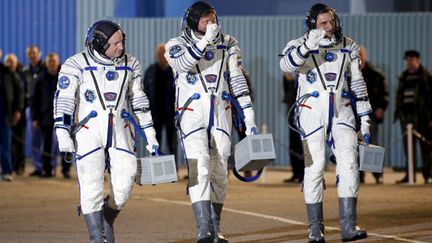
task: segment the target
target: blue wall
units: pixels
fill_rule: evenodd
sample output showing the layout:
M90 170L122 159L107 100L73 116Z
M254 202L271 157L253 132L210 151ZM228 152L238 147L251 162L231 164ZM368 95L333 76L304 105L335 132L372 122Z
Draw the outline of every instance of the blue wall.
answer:
M28 45L33 44L38 45L42 51L43 56L50 52L58 52L62 61L75 52L76 7L76 0L7 0L5 1L0 1L0 27L1 31L0 40L0 47L3 51L3 55L10 53L15 53L18 57L20 62L26 64L28 63L25 56L25 50Z
M208 0L216 9L220 16L240 16L247 15L251 16L264 15L304 15L311 6L317 2L314 0L305 0L301 1L295 0L268 0L264 1L260 0ZM194 0L115 0L115 17L181 17L185 10L196 1ZM344 0L323 0L322 2L331 5L340 13L350 12L350 1Z

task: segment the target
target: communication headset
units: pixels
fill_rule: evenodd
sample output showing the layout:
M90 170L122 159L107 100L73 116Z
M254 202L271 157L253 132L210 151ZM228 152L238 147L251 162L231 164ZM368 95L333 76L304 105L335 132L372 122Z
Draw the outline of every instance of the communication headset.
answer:
M309 32L311 30L316 28L316 23L318 15L323 13L330 12L333 14L335 23L335 35L341 35L342 31L342 24L337 14L336 13L335 9L332 8L324 4L319 3L314 5L313 5L306 15L304 25L305 32Z
M123 46L125 43L126 36L125 34L121 28L120 25L112 21L106 20L102 20L93 24L88 30L86 37L85 45L91 49L93 49L99 52L99 54L105 55L104 54L109 47L109 45L108 41L110 37L106 35L103 31L98 29L101 25L110 25L117 30L121 30L123 37Z

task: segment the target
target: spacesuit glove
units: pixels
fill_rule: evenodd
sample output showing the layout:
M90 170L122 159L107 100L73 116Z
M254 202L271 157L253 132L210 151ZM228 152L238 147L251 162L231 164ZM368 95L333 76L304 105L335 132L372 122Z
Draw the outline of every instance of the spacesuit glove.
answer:
M220 30L220 26L218 24L214 23L210 24L208 24L206 28L206 32L202 39L204 39L208 41L208 43L213 43L216 37Z
M254 135L258 134L258 130L254 122L252 123L254 124L247 125L246 123L246 128L245 133L248 137L250 135Z
M58 141L59 147L59 151L62 152L75 152L75 146L73 141L69 133L70 132L65 129L59 128L55 128L57 129L55 130Z
M214 41L220 30L220 26L215 23L211 24L208 24L206 28L206 32L205 34L200 41L197 42L196 45L201 51L204 51L205 47L209 44L212 44L216 41Z
M318 48L319 42L325 37L325 33L327 33L322 29L313 29L309 31L307 40L305 42L306 46L311 50L319 49Z
M243 110L244 116L245 116L244 121L246 128L245 133L248 137L250 135L254 135L258 133L258 130L255 122L254 115L254 111L251 106L248 108Z
M147 139L147 143L146 148L149 152L149 153L153 153L158 154L159 143L158 142L156 138L156 133L153 127L149 127L144 129L144 133L145 133Z
M361 122L361 128L360 126L361 133L363 136L364 141L367 145L370 144L370 120L369 115L365 115L360 118Z

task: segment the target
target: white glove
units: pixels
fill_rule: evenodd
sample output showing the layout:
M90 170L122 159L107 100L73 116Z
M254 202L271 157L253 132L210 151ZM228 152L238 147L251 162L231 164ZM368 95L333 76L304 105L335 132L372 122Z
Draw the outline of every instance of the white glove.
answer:
M220 26L215 23L211 23L213 24L209 24L206 26L206 30L205 34L200 41L196 43L197 47L201 50L204 50L205 48L208 44L212 44L213 42L220 30Z
M308 36L308 37L305 43L307 47L311 50L319 49L318 48L319 42L324 38L326 33L325 30L321 29L313 29L309 31Z
M59 151L62 152L75 152L75 146L73 141L69 133L66 129L57 128L55 131L56 131L56 135L58 140L59 147Z
M245 133L247 136L252 135L254 135L258 133L258 130L255 122L254 115L254 111L251 107L244 110L243 109L244 117L245 115L244 121L246 128Z
M153 127L148 127L143 130L145 134L147 139L147 143L146 148L149 152L150 153L157 153L159 145L159 144L156 138L156 133Z
M369 115L365 115L360 118L361 120L361 126L360 128L362 136L363 134L364 141L366 144L370 144L370 120Z
M210 24L208 24L206 28L206 32L202 39L204 39L208 41L208 43L212 43L213 41L216 37L220 30L220 26L218 24L214 23Z

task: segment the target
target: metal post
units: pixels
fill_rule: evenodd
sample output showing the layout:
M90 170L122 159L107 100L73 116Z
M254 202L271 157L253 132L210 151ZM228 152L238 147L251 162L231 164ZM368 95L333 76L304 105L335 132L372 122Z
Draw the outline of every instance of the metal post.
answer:
M407 123L407 146L408 154L407 152L408 160L408 183L412 185L413 183L414 185L414 165L414 153L415 151L413 149L413 124L409 123L408 125Z
M267 182L266 179L266 171L268 166L265 166L262 173L261 178L261 183L265 183L264 184ZM268 132L268 125L264 123L265 124L262 124L261 128L261 132L259 133L263 134L267 134Z

